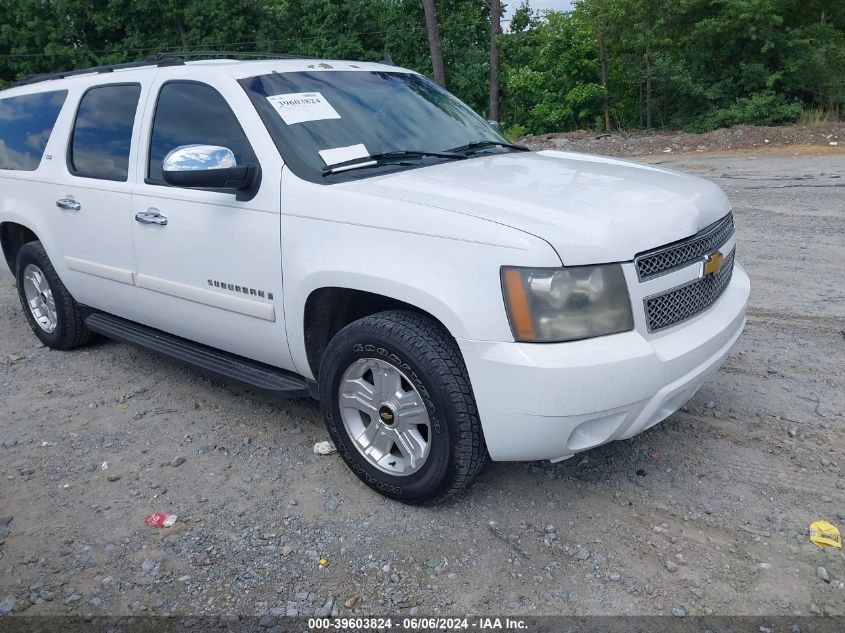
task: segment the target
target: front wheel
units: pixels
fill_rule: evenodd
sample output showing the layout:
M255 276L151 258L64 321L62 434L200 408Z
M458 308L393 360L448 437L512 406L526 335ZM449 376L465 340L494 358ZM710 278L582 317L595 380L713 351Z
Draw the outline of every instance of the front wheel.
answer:
M487 457L483 435L465 366L456 343L440 324L427 316L405 311L388 311L363 318L347 326L332 339L323 357L319 379L321 407L328 431L343 459L362 481L383 495L409 503L431 503L440 501L465 489L483 467Z

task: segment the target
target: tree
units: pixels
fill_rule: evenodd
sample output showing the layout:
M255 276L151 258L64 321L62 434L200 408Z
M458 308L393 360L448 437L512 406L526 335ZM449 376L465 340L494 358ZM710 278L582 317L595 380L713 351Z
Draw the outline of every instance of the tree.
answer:
M499 53L497 40L501 32L501 4L500 0L490 0L490 67L489 104L488 119L499 122L499 85L498 81L499 65Z
M509 31L512 33L521 33L526 31L531 28L535 20L528 0L524 0L515 11L510 23Z
M694 131L744 123L793 123L803 109L818 110L820 119L845 115L845 3L841 0L576 0L573 11L536 13L522 0L506 33L497 28L502 0L440 0L414 0L38 0L0 0L0 87L25 75L143 59L159 51L210 49L252 50L376 61L388 51L397 64L432 76L478 111L501 120L508 128L539 133L584 128L682 127Z
M599 62L595 44L595 36L583 14L551 12L544 19L528 30L503 39L503 54L506 61L503 89L503 108L508 114L508 124L517 123L530 133L536 133L585 127L595 128L605 90L599 82Z
M433 70L434 80L443 87L446 87L446 83L444 63L440 40L439 27L434 2L434 0L423 0L428 40Z
M605 91L602 106L604 125L604 130L608 133L611 129L608 83L607 49L605 43L605 34L607 27L607 6L603 0L593 0L592 2L586 3L582 6L582 10L592 19L592 25L596 32L597 43L600 63L600 77L601 83Z

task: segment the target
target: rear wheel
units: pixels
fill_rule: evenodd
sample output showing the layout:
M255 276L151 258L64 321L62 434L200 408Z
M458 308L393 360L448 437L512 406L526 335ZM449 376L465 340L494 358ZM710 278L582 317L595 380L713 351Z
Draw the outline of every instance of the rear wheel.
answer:
M484 466L487 455L480 423L465 367L456 343L438 323L429 317L405 311L389 311L363 318L342 329L329 344L321 363L320 380L321 406L328 431L345 462L362 481L383 495L410 503L434 503L464 490Z
M82 313L78 305L59 278L41 243L36 241L22 245L16 258L16 274L19 297L27 319L34 333L44 344L53 349L68 350L90 341L93 336L85 327Z

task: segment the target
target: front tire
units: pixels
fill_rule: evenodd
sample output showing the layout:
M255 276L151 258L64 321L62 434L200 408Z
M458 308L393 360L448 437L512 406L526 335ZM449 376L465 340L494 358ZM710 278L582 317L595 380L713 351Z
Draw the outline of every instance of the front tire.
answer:
M438 323L428 316L404 311L387 311L363 318L345 327L330 342L322 359L319 384L321 406L327 429L344 461L363 482L385 496L408 503L436 503L464 490L480 471L487 459L486 447L466 369L455 340Z
M25 315L34 333L48 347L59 350L68 350L89 342L94 336L84 325L84 318L79 306L59 278L45 250L39 240L23 244L18 252L16 260L16 275L18 292Z

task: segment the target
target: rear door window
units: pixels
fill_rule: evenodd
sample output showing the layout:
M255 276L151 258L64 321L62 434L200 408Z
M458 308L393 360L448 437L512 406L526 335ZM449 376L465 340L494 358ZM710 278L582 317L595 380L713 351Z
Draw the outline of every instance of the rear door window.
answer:
M132 136L136 112L141 90L139 84L119 84L91 88L84 94L78 110L68 155L68 166L72 174L83 177L119 181L127 181Z
M170 151L181 146L196 144L212 145L226 147L234 153L238 165L257 162L254 152L235 115L221 94L209 85L192 82L171 82L163 85L159 94L153 123L150 146L148 170L149 182L153 184L165 184L162 173L162 161Z
M59 114L68 94L66 90L32 94L0 99L0 169L5 170L33 171L37 169L43 157L49 139Z

